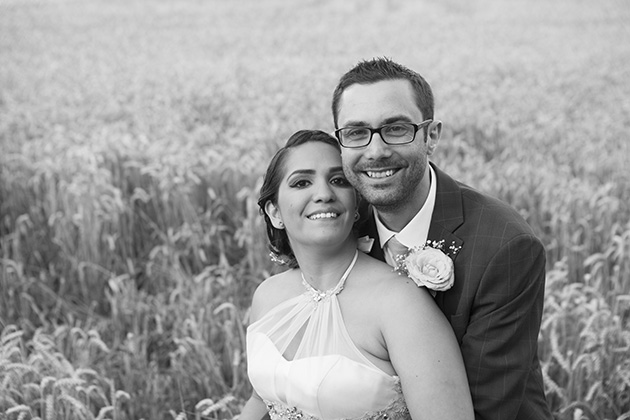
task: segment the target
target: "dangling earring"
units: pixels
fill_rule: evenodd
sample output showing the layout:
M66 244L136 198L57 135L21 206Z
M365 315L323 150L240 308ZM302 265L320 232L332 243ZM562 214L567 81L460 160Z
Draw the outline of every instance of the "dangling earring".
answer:
M272 252L269 253L270 258L272 262L281 266L284 266L289 264L282 256L272 251Z

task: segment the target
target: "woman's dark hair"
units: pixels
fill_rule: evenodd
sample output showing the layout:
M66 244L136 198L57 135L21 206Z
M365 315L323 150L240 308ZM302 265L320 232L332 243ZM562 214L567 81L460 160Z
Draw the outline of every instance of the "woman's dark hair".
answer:
M319 142L331 145L341 153L340 147L336 139L330 135L320 130L300 130L292 135L287 141L284 147L278 150L271 160L266 171L260 192L258 202L259 210L264 219L266 226L266 231L270 242L269 246L273 260L286 265L291 268L296 268L298 265L285 230L275 228L272 223L270 218L265 211L265 205L269 201L277 205L279 186L285 174L285 164L288 154L292 149L309 142Z

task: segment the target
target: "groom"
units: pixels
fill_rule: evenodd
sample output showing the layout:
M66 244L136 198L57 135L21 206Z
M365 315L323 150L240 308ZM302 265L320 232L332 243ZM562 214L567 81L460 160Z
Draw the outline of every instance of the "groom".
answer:
M436 302L449 320L461 347L477 419L490 420L541 420L552 419L545 397L542 376L537 353L537 339L541 322L545 275L545 250L523 218L507 204L483 194L453 179L427 159L436 150L443 124L434 118L434 103L431 88L419 74L388 59L380 58L359 63L341 78L333 96L332 108L337 137L341 144L344 172L351 183L370 204L367 223L359 235L375 239L370 254L391 264L401 244L406 247L421 246L427 241L443 241L454 262L455 281L452 288L435 296Z

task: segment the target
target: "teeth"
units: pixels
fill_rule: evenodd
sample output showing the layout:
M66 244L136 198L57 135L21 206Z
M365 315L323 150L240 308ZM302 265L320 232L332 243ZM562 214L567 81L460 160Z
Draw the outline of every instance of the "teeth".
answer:
M395 171L390 169L391 170L381 171L368 171L366 172L369 178L384 178L389 177L393 175Z
M338 214L336 213L329 212L325 213L319 213L309 216L308 218L312 220L323 219L333 219L338 217Z

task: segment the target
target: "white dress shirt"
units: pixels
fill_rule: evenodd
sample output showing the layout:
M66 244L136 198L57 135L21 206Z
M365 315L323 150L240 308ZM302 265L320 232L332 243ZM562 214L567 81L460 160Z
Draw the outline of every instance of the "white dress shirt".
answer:
M389 263L396 258L390 254L385 246L388 240L393 236L402 244L408 248L425 245L428 235L431 219L435 204L437 185L436 175L432 167L428 165L430 180L430 187L429 192L424 204L418 212L412 219L400 232L396 232L389 229L381 222L376 209L374 209L375 220L381 248L385 248L386 259Z

